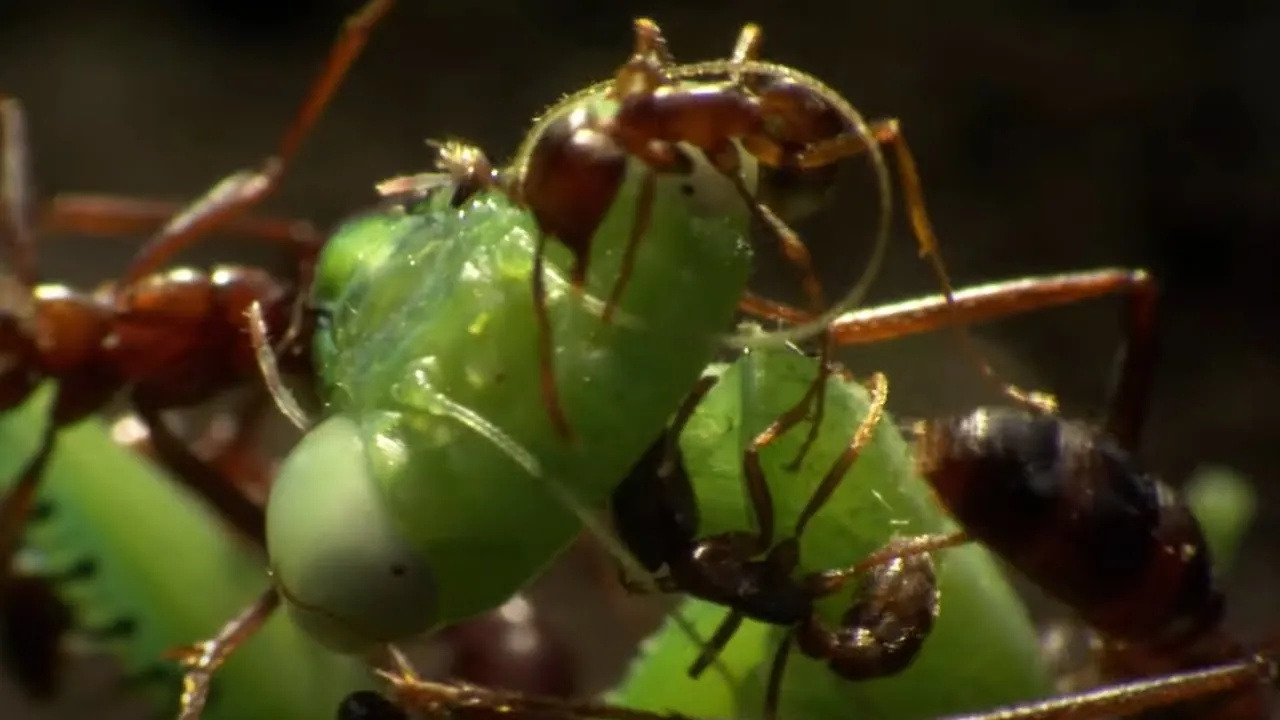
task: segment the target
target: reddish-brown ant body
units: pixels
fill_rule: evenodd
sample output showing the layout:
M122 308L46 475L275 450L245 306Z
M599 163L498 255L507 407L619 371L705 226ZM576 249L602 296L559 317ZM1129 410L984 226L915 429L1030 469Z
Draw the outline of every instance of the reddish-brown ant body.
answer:
M1110 294L1126 296L1126 340L1107 420L1097 428L1038 409L981 408L959 417L928 420L914 424L917 464L939 499L965 530L957 533L907 538L846 570L824 573L825 580L836 581L867 571L867 563L936 551L973 541L981 542L1077 613L1102 637L1098 664L1103 681L1119 683L1046 701L966 716L970 720L1111 716L1166 708L1213 720L1257 720L1270 716L1263 686L1278 680L1276 645L1264 645L1255 654L1227 636L1222 626L1223 602L1201 527L1177 493L1138 466L1132 454L1139 437L1156 354L1154 281L1143 271L1105 270L989 284L959 291L952 298L928 297L850 313L835 320L830 331L838 344L873 342L941 328L953 323L982 321ZM658 486L663 497L647 499L647 508L628 495L632 508L620 518L620 533L634 543L643 530L659 532L636 549L649 566L669 568L667 588L700 594L749 617L775 622L746 599L705 592L710 581L725 587L769 580L775 587L751 587L759 597L785 597L794 578L758 574L763 548L749 544L717 554L714 541L691 542L697 516L677 465L668 461ZM773 305L772 309L802 321L807 314ZM646 468L651 483L659 463Z

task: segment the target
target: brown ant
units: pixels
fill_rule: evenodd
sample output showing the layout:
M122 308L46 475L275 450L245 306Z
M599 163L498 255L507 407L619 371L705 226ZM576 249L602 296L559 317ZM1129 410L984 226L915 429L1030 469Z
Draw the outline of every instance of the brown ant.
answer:
M189 207L155 201L100 195L59 195L36 209L32 188L25 116L18 100L0 94L0 244L10 260L0 278L0 411L18 407L48 380L58 384L40 446L0 501L0 599L6 656L20 656L19 671L30 675L24 686L35 695L51 693L56 685L59 640L69 624L69 614L50 589L51 579L21 574L13 562L59 429L100 411L124 390L147 428L154 453L178 479L204 498L232 528L260 545L263 535L262 511L253 500L196 457L160 416L165 409L197 405L234 386L259 382L258 363L244 324L245 310L258 303L271 327L286 339L277 348L282 366L292 372L309 372L308 328L298 287L306 287L320 238L309 223L243 215L278 185L285 169L363 43L367 29L389 6L390 2L377 0L351 19L334 46L328 62L276 151L261 171L234 173ZM113 237L151 232L162 228L141 251L123 280L86 294L61 285L39 284L35 248L37 235L51 232ZM226 231L281 244L298 256L300 280L298 286L252 267L223 266L206 273L185 269L158 271L173 254L216 231Z
M331 50L329 60L285 134L276 155L267 160L262 171L235 173L185 209L161 203L113 197L73 195L54 198L39 216L40 229L103 235L128 234L164 226L142 250L122 281L86 295L61 285L38 285L34 238L36 233L24 116L17 100L0 97L0 130L3 134L4 175L0 179L0 239L11 256L14 273L0 276L0 358L0 408L12 408L27 400L45 380L55 380L58 387L42 443L0 505L0 568L10 565L43 468L53 450L57 429L100 410L124 389L150 431L156 452L177 477L207 499L236 529L255 541L263 538L261 515L241 493L218 480L166 426L160 415L164 409L196 405L229 388L258 380L258 364L243 320L250 305L261 305L269 326L285 338L279 348L282 364L290 371L309 372L301 296L296 287L256 268L224 266L205 274L187 269L157 272L173 254L215 230L228 230L283 244L297 254L304 288L321 241L308 223L240 217L278 185L285 168L363 44L369 26L390 6L389 1L375 1L351 19Z
M870 406L847 447L817 484L789 536L775 541L774 503L759 460L759 451L786 430L786 418L771 424L750 443L742 459L746 493L756 532L732 531L699 538L699 512L692 483L687 473L677 440L697 401L709 390L715 378L705 378L662 436L658 438L611 497L617 534L646 569L656 572L666 567L666 573L653 578L660 592L682 592L732 609L688 671L695 678L707 668L747 618L789 628L775 656L766 689L765 718L775 719L787 654L793 641L805 655L826 661L835 673L853 681L893 675L905 669L917 655L939 612L939 595L934 565L927 551L944 545L916 549L915 539L895 538L880 550L847 569L800 574L800 541L807 525L830 497L871 437L882 416L887 396L887 381L881 373L870 377ZM817 609L818 601L844 589L854 578L862 581L838 626L830 627Z
M509 168L497 170L479 149L455 143L433 143L440 151L438 165L470 191L497 190L529 210L539 227L531 275L538 327L541 392L551 419L562 437L573 437L555 388L553 345L545 295L546 240L554 237L570 251L569 284L580 293L586 280L595 236L620 194L631 157L645 166L635 205L635 215L616 278L601 312L602 322L610 323L633 271L640 243L652 221L658 177L688 178L700 162L727 179L755 218L763 222L781 244L785 257L800 270L811 311L828 312L807 248L778 215L756 197L746 178L755 173L755 164L791 177L824 176L844 156L866 151L873 157L882 194L880 243L888 233L888 181L875 140L859 114L836 93L800 71L755 61L761 33L753 24L743 28L732 59L677 66L656 23L644 18L635 21L635 52L610 80L592 85L563 99L537 119ZM420 190L439 181L440 175L432 173L393 179L379 186L386 195ZM818 143L846 133L863 141L856 151ZM604 112L585 101L598 97L618 102L616 112ZM858 285L859 297L878 268L874 262ZM810 147L824 151L820 161L803 155Z
M1194 716L1218 720L1255 719L1270 716L1262 687L1280 677L1275 645L1251 652L1227 636L1222 624L1224 603L1201 527L1175 491L1139 467L1132 453L1138 444L1156 358L1155 320L1157 287L1144 271L1109 269L1065 275L1027 278L960 290L950 301L936 295L854 312L835 319L830 332L838 344L875 342L961 323L979 322L1110 294L1125 295L1125 344L1111 396L1109 416L1099 427L1028 409L980 408L959 417L926 420L915 424L917 468L964 530L957 534L911 537L912 554L970 542L981 542L1053 596L1069 605L1102 639L1099 661L1104 681L1147 678L972 717L976 720L996 718L1102 717L1185 703ZM803 322L807 314L775 305L771 309Z

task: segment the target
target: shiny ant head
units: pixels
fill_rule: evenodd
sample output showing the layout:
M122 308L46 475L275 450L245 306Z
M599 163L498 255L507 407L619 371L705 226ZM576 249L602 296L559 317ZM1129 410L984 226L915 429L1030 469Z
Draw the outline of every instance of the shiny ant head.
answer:
M797 153L814 144L854 130L836 110L810 87L790 79L747 75L743 81L759 98L764 125L767 132L788 154ZM837 177L841 165L834 163L825 163L814 167L801 167L789 164L773 167L762 164L758 198L785 220L794 221L811 215L826 203Z

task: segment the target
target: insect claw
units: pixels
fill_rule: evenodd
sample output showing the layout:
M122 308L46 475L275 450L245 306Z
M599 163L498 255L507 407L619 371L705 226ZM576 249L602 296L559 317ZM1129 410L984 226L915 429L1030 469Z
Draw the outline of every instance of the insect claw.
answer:
M213 675L227 655L221 651L221 644L212 640L208 640L166 651L165 655L176 659L185 671L182 682L178 720L198 720L207 700Z

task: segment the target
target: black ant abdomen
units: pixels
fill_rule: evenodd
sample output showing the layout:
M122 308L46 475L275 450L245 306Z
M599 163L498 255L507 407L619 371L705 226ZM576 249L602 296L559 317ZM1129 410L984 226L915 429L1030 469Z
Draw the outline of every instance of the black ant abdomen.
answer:
M1117 640L1158 641L1187 637L1216 624L1222 612L1222 596L1215 583L1208 549L1202 531L1187 507L1171 488L1138 467L1129 453L1090 425L1016 409L982 408L961 417L924 423L916 462L947 508L965 527L972 538L990 547L1046 590L1079 611L1092 626Z

